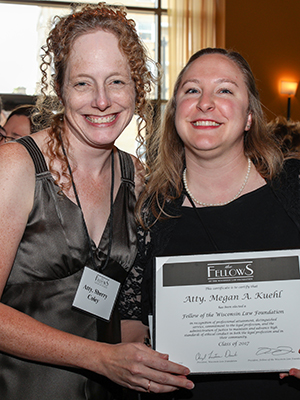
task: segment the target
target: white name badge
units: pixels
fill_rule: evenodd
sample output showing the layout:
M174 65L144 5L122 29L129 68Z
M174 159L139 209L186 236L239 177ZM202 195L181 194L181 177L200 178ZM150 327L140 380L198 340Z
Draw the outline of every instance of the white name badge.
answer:
M120 283L102 274L85 266L73 303L73 306L84 311L106 320L109 321L119 289Z

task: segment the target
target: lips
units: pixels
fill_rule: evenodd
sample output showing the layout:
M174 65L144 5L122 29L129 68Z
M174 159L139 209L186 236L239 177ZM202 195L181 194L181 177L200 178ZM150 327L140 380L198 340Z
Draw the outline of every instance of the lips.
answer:
M202 126L207 127L214 126L212 127L220 126L221 124L215 121L209 120L197 120L199 121L194 121L191 123L195 126Z
M86 119L92 123L97 124L102 124L109 123L113 122L116 118L117 115L115 114L110 114L112 115L102 117L92 116L86 116Z

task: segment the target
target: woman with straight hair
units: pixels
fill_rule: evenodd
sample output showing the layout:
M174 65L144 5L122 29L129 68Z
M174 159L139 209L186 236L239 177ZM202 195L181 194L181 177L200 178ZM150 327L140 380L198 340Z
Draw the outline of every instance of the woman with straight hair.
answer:
M147 152L148 169L147 184L138 201L137 208L140 225L139 234L139 250L129 287L136 287L135 316L140 316L144 324L148 324L148 316L153 313L153 257L291 249L298 249L300 245L300 185L299 181L300 161L296 159L284 160L282 152L266 126L254 77L247 62L239 53L218 48L206 48L194 54L180 73L175 85L173 95L167 105L161 129L149 137ZM289 375L276 373L220 374L196 375L191 377L196 386L190 393L180 390L171 394L169 398L182 399L201 399L205 400L224 399L298 399L300 394L300 371L294 368L291 361ZM134 280L138 283L142 282L142 291L138 292L139 286Z

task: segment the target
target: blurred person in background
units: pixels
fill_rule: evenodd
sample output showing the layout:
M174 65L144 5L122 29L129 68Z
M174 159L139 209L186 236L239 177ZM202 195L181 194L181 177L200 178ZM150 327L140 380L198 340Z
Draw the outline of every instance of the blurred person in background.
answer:
M14 138L7 137L7 136L6 132L2 125L5 120L5 117L3 111L2 112L3 106L2 100L0 97L0 145L1 145L5 143L10 140L14 140Z
M267 124L267 128L272 136L273 136L280 147L285 157L290 156L299 157L300 145L300 121L287 120L284 116L278 116Z
M9 114L3 127L7 135L16 139L25 136L30 135L33 131L33 126L31 118L33 112L35 108L33 105L21 105L12 110L10 114Z

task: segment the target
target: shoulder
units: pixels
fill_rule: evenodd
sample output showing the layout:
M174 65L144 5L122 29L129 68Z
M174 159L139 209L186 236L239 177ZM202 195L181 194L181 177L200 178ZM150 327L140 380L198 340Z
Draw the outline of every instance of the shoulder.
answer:
M285 209L289 215L296 224L300 231L300 159L287 159L284 163L281 173L271 182L271 187L274 193Z
M133 155L120 149L116 147L115 148L119 154L119 155L123 160L123 164L127 157L129 161L129 164L131 164L131 169L133 166L133 172L134 176L133 177L135 188L135 194L137 199L144 187L145 179L145 169L143 164L138 158Z
M124 153L122 154L127 154L130 158L133 164L134 172L134 180L136 197L138 197L141 192L143 189L145 181L145 170L144 166L140 160L132 154L120 150L118 151Z
M300 199L300 160L294 158L285 160L281 171L279 175L277 175L275 179L271 181L271 187L276 195L285 207L287 209L293 209L298 208L298 204Z
M286 159L283 164L281 171L276 180L278 180L281 182L285 181L289 181L290 184L291 182L292 181L297 182L299 181L300 167L300 159L292 158L290 159Z
M132 155L131 154L131 158L132 158L135 170L135 189L137 194L140 194L143 189L145 182L145 170L144 166L141 161Z
M13 142L0 146L0 176L10 176L14 179L19 179L23 177L27 174L31 175L35 175L35 170L33 161L31 157L25 147L21 144L17 142Z
M9 218L13 217L16 222L25 221L32 208L34 200L35 184L35 169L34 164L29 154L24 146L16 142L17 143L9 143L0 147L0 185L2 210ZM1 220L4 221L5 215L1 215Z
M287 171L291 170L292 171L296 170L300 170L300 159L294 158L290 158L292 159L286 159L284 162L283 166L283 170Z

